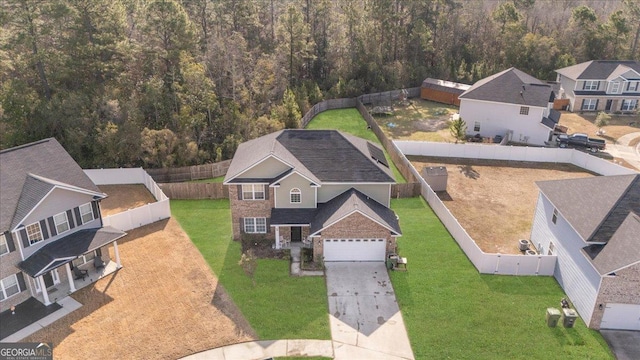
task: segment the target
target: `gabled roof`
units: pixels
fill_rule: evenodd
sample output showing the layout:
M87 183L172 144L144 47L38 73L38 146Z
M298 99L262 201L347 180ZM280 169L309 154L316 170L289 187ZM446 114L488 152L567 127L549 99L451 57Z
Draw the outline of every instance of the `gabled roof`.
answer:
M16 223L22 220L21 216L28 214L39 201L53 187L57 186L83 190L104 195L54 137L0 151L0 185L0 233L8 230Z
M575 179L557 180L536 182L541 191L561 214L571 225L585 241L600 242L605 242L610 240L630 213L640 214L640 175L636 174L629 175L603 176Z
M551 109L548 116L543 118L541 122L543 125L552 130L554 130L556 125L559 123L559 118L560 120L561 113L553 109Z
M628 60L593 60L556 70L557 73L573 80L602 80L609 79L612 75L615 77L619 76L630 70L634 70L636 73L640 73L640 62Z
M618 229L609 240L606 245L591 245L591 251L585 248L585 251L600 274L605 275L619 270L632 264L640 262L640 217L630 212Z
M378 154L371 154L371 148L381 150L378 146L363 139L333 130L282 130L262 137L245 142L238 147L224 181L230 183L248 169L271 157L279 160L299 173L316 183L325 182L351 182L394 183L393 174L389 168L375 159Z
M311 223L310 233L314 234L331 225L353 214L358 212L371 219L390 230L393 234L400 235L401 231L396 215L392 210L372 199L356 189L352 188L323 204L319 204L317 213Z
M553 101L554 96L552 87L529 75L513 67L501 72L480 80L458 97L461 99L468 99L488 101L520 105L542 107L547 107L549 102Z

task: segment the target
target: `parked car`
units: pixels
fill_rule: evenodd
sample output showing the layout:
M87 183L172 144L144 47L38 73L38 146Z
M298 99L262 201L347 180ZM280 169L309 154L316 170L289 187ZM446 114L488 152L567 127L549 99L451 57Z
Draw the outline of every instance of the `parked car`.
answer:
M556 140L560 148L575 147L583 147L592 152L595 153L606 148L605 141L601 139L589 138L587 134L576 133L571 135L559 135Z

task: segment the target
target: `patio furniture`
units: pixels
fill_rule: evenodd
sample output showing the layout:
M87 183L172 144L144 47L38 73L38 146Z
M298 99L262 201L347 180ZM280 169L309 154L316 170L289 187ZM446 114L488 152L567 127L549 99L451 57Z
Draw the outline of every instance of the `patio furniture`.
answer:
M94 259L94 266L96 270L98 270L105 267L106 264L105 263L100 256L96 256Z
M76 280L78 279L82 279L84 282L85 277L89 276L88 275L88 270L84 270L77 267L77 266L73 268L73 270L74 276Z

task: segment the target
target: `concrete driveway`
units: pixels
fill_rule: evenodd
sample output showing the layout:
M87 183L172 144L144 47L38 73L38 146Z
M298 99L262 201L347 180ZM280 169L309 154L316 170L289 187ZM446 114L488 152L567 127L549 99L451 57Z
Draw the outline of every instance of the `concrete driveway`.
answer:
M618 360L635 360L640 359L640 331L630 331L608 330L599 330Z
M331 332L336 358L349 358L349 354L354 355L354 351L367 352L368 358L391 359L414 359L406 330L384 262L325 262Z

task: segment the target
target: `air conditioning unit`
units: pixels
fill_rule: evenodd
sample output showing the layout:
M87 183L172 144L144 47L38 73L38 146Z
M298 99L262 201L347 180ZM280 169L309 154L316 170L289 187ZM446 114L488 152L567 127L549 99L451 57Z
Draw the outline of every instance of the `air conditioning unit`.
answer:
M519 250L521 251L525 251L529 249L530 243L528 240L524 239L520 239L519 242Z
M525 255L537 255L537 252L534 250L528 249L530 250L526 250L525 252Z

